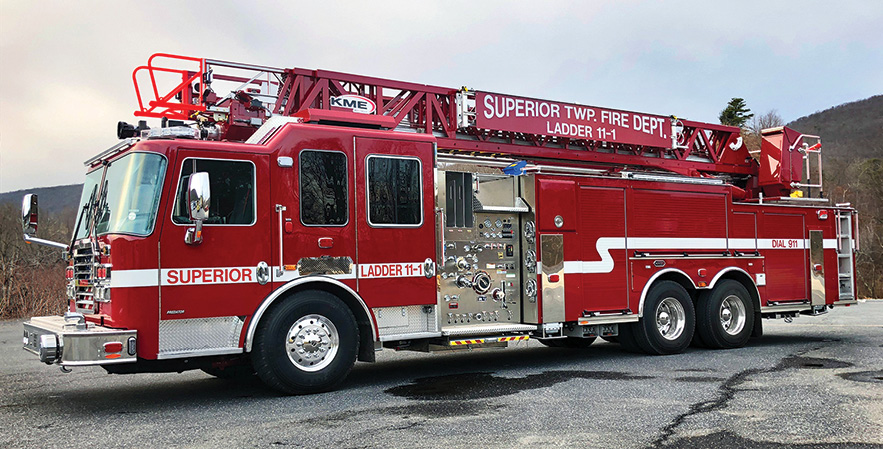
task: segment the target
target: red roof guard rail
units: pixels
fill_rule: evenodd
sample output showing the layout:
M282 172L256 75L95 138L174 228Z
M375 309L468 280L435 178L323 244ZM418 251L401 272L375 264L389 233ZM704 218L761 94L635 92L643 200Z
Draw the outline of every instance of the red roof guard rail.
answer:
M190 112L202 112L206 110L205 105L201 103L199 94L194 95L191 88L194 81L203 81L206 66L205 59L161 53L156 53L149 58L146 66L137 67L133 72L132 76L138 102L139 109L133 113L138 117L166 118L181 120L190 120ZM181 75L181 82L166 94L160 96L157 84L157 72ZM149 74L153 97L145 106L138 80L138 73L146 70ZM198 71L156 65L155 60L160 58L189 63L198 63Z

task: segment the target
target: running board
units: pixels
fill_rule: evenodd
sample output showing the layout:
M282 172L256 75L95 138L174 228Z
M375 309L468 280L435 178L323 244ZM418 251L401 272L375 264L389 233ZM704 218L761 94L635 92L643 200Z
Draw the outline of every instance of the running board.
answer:
M493 323L495 324L479 325L453 326L442 328L442 336L448 337L476 335L486 335L501 334L511 332L522 332L537 331L538 325L532 325L513 323Z

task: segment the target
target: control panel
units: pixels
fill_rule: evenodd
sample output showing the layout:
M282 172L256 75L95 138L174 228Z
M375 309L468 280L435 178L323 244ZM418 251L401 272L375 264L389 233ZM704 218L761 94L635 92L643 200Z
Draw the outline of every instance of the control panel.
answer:
M444 227L443 264L440 268L441 324L445 326L490 323L520 323L521 294L519 217L517 213L495 213L475 212L471 227Z

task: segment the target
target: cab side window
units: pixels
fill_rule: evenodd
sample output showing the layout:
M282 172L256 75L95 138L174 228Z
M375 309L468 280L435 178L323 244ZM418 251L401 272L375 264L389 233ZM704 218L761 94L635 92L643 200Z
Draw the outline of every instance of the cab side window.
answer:
M348 222L348 199L347 158L344 153L333 151L304 150L300 153L299 165L300 211L302 223L306 225L321 226L342 226Z
M422 224L422 207L421 168L419 160L411 158L376 156L369 156L367 165L369 224L379 226L418 226Z
M190 174L197 172L208 172L210 181L211 199L210 203L209 218L203 223L222 225L252 225L255 221L255 167L251 162L239 161L204 159L191 159L184 160L178 183L178 190L173 211L173 222L177 224L190 224L189 214L187 202L187 190Z

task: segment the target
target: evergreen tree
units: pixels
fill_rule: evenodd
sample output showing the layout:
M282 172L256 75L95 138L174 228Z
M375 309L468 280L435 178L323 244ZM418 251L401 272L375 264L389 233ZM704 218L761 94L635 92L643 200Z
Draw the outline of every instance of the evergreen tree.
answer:
M744 99L740 98L734 97L729 102L725 108L721 112L719 118L721 124L740 127L741 128L754 116L746 106Z

